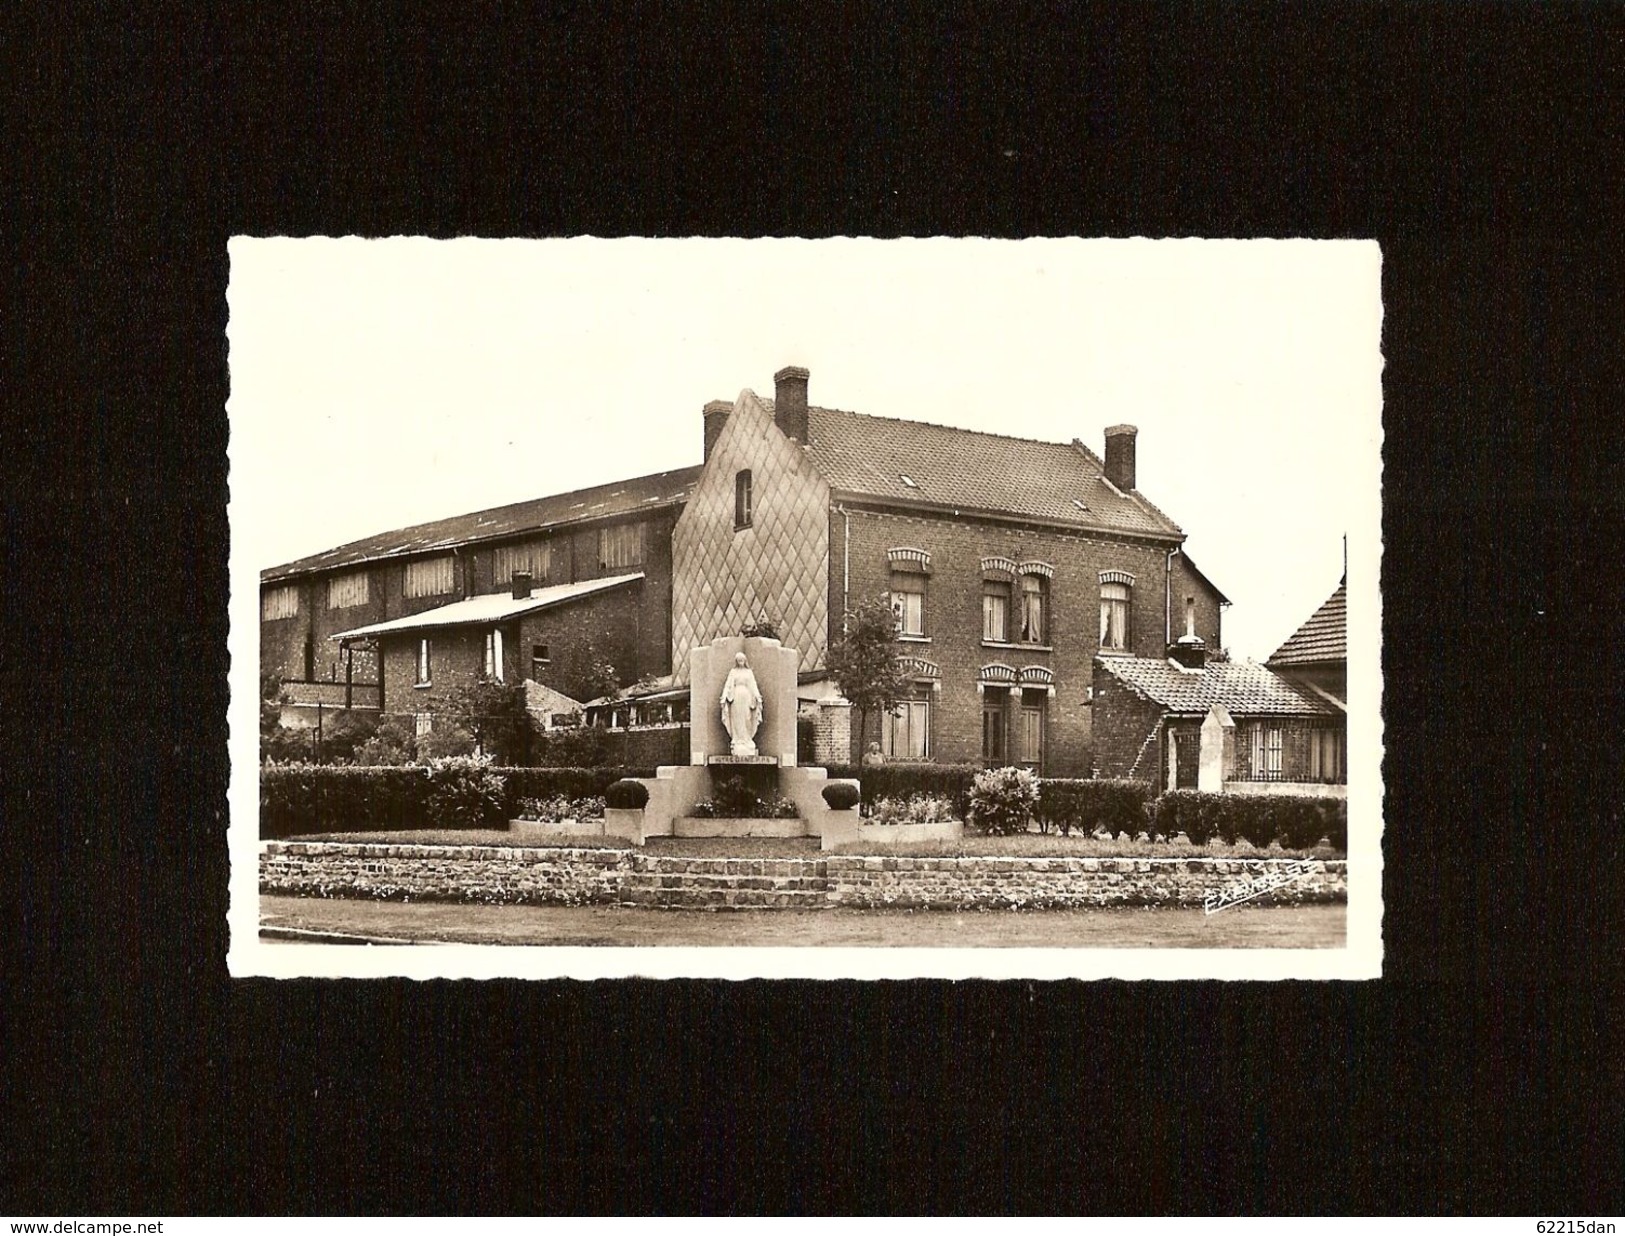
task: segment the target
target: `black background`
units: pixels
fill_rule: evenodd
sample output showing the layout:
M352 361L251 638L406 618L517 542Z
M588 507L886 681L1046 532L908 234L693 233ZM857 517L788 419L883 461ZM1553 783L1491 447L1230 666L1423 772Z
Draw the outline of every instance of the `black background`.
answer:
M1618 6L1183 7L995 8L861 29L814 8L693 15L680 26L629 8L607 29L570 5L521 21L493 8L432 25L287 16L260 25L124 14L12 21L10 226L20 293L3 319L12 421L5 465L6 899L4 1211L14 1214L693 1212L1465 1213L1620 1214L1620 1186L1618 449L1622 91L1625 15ZM431 235L1142 235L1376 237L1384 249L1386 977L1370 983L233 982L226 975L226 240L234 234Z

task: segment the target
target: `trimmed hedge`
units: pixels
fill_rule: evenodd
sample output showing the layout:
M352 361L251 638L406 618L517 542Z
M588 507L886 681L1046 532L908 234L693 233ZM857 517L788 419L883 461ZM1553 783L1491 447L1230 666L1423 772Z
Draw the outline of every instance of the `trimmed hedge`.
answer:
M982 771L980 765L920 764L890 764L878 767L832 766L827 769L829 779L853 779L861 784L862 799L870 803L884 797L907 801L913 794L930 794L949 798L958 817L963 820L968 812L969 798L975 776Z
M641 809L646 807L649 800L648 788L636 780L622 779L614 782L605 790L603 797L607 807L618 809Z
M1152 792L1150 783L1134 780L1096 779L1041 779L1039 803L1036 813L1042 832L1053 828L1064 834L1073 832L1092 833L1103 828L1115 835L1125 831L1132 837L1150 826L1148 807Z
M823 788L821 794L827 805L834 810L851 810L860 803L860 787L843 782L836 782Z
M319 832L384 831L447 827L431 818L429 804L435 784L428 768L421 765L379 767L293 764L263 766L260 770L260 835L263 840ZM622 778L652 776L654 770L622 767L572 768L492 767L489 771L503 778L502 808L495 816L506 819L518 816L522 799L543 799L561 795L574 799L603 796L610 785ZM463 827L482 827L472 821Z
M1153 805L1153 830L1169 837L1184 831L1193 845L1203 845L1216 836L1229 845L1242 838L1261 849L1276 841L1288 849L1310 849L1325 837L1335 848L1347 851L1347 805L1344 799L1300 795L1262 796L1204 793L1188 789L1165 792Z

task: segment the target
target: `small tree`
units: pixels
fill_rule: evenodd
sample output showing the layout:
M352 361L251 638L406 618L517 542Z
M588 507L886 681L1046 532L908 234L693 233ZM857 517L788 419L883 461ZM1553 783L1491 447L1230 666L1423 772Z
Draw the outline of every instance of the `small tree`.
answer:
M595 642L589 640L585 649L587 666L581 681L581 700L616 697L621 691L620 676L614 664L598 650Z
M890 603L882 596L861 602L846 615L844 631L831 642L828 659L830 673L845 698L860 711L859 740L861 746L866 737L868 716L873 712L891 710L904 698L908 682L895 656L896 617Z
M522 687L517 684L509 686L485 678L474 684L457 688L450 695L440 715L451 719L472 738L476 748L505 764L522 764L528 753L529 719Z

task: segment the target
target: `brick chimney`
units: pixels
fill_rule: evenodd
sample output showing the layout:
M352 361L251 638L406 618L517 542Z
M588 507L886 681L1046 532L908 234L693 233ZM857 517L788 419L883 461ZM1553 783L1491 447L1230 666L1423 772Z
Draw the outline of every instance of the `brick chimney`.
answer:
M732 404L726 401L716 400L707 403L704 408L704 437L702 461L708 460L713 449L725 426L732 409Z
M1201 669L1205 666L1206 658L1205 642L1195 633L1195 598L1188 595L1185 599L1186 609L1186 633L1168 647L1168 656L1184 667L1192 669Z
M512 597L516 600L530 599L532 586L532 573L523 571L515 571L512 576Z
M808 440L808 383L810 375L807 369L789 365L775 374L775 422L784 434L799 443L805 444Z
M1120 424L1108 427L1105 431L1105 476L1117 489L1127 492L1136 489L1136 445L1137 427L1129 424Z

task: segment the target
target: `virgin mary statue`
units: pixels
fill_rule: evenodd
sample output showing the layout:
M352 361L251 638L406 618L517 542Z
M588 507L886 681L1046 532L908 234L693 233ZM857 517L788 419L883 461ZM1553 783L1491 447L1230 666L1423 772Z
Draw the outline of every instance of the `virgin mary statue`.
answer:
M731 741L731 753L736 756L753 756L757 754L754 736L761 722L763 701L757 682L743 652L735 656L735 662L726 679L721 697L721 719Z

